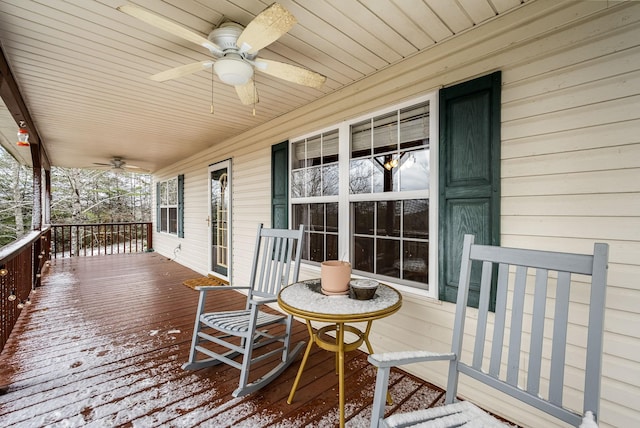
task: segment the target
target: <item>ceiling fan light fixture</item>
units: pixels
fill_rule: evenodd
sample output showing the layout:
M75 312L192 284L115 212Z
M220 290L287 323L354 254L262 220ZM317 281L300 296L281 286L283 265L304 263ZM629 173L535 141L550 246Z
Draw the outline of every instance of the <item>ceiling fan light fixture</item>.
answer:
M250 64L239 58L229 57L225 57L215 62L213 66L214 70L221 81L230 85L237 86L246 84L253 76L253 68Z

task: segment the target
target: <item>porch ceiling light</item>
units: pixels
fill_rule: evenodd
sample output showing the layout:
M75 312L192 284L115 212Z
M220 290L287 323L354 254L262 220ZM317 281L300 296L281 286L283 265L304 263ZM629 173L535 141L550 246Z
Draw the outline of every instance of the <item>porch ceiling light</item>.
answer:
M384 168L390 171L392 169L398 166L398 159L394 158L393 158L384 163Z
M30 145L28 141L29 137L29 134L26 128L19 128L18 132L17 133L17 139L18 137L17 145L23 147L27 147Z
M235 86L240 86L246 84L253 76L253 67L238 56L231 56L229 55L217 61L213 64L214 70L221 81L227 84Z

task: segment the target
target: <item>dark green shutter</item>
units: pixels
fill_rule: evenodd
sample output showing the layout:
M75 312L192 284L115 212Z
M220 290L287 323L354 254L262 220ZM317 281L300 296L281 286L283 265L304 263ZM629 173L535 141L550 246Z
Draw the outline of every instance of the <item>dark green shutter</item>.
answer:
M156 228L157 232L161 232L161 209L160 207L161 203L160 186L160 182L156 183L156 207L157 211L156 220Z
M178 231L178 237L183 238L184 236L184 174L180 174L182 175L178 175L178 207L177 211L178 221L177 227Z
M501 72L496 73L440 90L439 193L439 283L440 300L456 302L463 238L464 234L470 233L476 236L475 243L499 245L500 204L500 112ZM478 286L480 278L480 266L472 270L472 286L468 302L470 306L478 307ZM493 306L495 289L491 300Z
M271 187L272 195L272 227L285 229L289 227L288 214L288 190L289 186L288 173L288 141L272 146L272 183Z

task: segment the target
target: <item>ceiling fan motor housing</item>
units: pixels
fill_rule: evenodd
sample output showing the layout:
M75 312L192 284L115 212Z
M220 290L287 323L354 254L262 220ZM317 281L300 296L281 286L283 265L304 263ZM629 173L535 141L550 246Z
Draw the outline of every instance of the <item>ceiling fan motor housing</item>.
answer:
M244 58L253 59L257 54L247 55L241 52L236 43L242 32L244 27L234 22L230 21L223 23L209 34L208 39L220 47L224 54L222 58L214 63L214 70L222 82L232 85L245 85L253 76L253 69L252 65L246 62Z
M238 47L236 44L237 40L244 29L244 27L234 22L229 21L224 23L223 23L209 34L208 39L209 40L218 46L224 51L230 50L237 51Z

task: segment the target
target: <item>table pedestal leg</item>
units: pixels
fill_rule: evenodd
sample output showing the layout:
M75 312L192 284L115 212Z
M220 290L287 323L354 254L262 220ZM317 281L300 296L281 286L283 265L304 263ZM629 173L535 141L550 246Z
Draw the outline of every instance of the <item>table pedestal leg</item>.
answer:
M331 351L336 353L335 366L339 379L339 427L344 428L345 424L345 385L344 381L345 373L345 352L356 350L364 341L369 352L374 353L372 346L368 338L372 325L372 321L368 321L366 330L363 332L352 326L347 326L343 323L338 323L320 328L317 333L314 333L310 320L306 321L310 339L288 398L287 403L291 404L298 386L312 347L314 343L323 349ZM345 343L345 330L357 336L357 340L349 343ZM335 340L329 340L328 333L335 331ZM387 403L392 404L390 393L387 393Z
M344 343L344 324L337 324L337 336L338 352L339 386L339 417L340 427L343 428L345 425L345 399L344 376L344 354L345 350Z
M291 404L292 402L302 374L308 358L315 339L314 338L313 330L311 324L311 322L307 319L307 326L310 337L310 339L305 351L302 361L295 379L287 401L288 404Z

